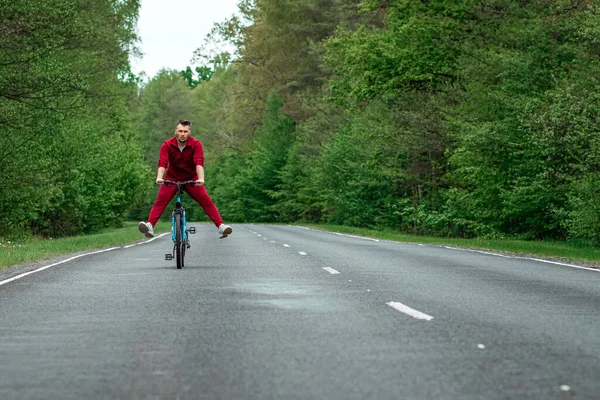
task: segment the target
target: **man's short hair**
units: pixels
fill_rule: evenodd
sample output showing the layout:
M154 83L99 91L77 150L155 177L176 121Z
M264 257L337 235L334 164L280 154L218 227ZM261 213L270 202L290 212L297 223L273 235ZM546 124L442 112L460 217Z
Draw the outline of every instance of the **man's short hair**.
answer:
M190 121L189 120L181 119L183 120L179 120L178 125L187 126L191 129L191 125L192 125Z

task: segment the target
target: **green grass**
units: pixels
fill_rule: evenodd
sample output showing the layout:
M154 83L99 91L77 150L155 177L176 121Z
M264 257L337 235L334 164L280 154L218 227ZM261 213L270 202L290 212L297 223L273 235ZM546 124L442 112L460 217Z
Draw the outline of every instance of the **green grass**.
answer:
M504 240L469 239L438 238L407 235L391 231L356 228L332 225L318 225L302 224L319 229L374 238L404 242L445 245L494 251L541 257L564 261L569 260L576 262L590 264L600 264L600 248L589 245L563 242ZM15 243L0 239L0 271L16 264L48 259L58 256L82 251L100 249L129 244L144 239L137 230L137 223L127 222L123 228L109 229L98 234L50 240L29 240ZM161 224L155 233L167 232L169 228L169 224Z
M145 239L139 232L137 228L137 223L131 222L127 222L123 228L109 229L97 234L57 239L32 239L19 242L9 241L5 239L0 239L0 271L12 265L40 260L50 259L57 256L82 251L107 248L129 244L141 240ZM170 228L168 224L163 224L163 229L156 229L155 233L165 232Z
M576 243L552 241L531 241L513 240L465 239L443 238L434 237L416 236L398 233L392 231L374 230L333 225L305 225L319 229L380 239L414 243L435 244L477 249L495 251L521 255L534 256L562 260L571 260L575 262L596 264L600 263L600 248L584 243Z

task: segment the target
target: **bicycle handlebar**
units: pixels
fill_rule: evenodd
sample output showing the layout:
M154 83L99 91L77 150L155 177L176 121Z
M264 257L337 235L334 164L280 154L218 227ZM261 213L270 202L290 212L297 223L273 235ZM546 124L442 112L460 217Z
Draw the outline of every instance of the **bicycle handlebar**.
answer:
M163 180L163 184L171 184L180 185L191 184L195 184L196 182L195 180L183 181L179 182L168 180Z

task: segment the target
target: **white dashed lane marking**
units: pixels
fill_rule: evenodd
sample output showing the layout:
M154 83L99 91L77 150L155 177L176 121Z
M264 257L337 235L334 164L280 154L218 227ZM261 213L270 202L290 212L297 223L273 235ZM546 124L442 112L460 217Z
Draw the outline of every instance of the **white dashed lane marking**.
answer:
M328 267L325 267L321 268L333 275L338 274L340 274L340 272L332 268Z
M429 321L433 319L433 317L398 302L388 302L386 304L398 311L417 319L425 320Z

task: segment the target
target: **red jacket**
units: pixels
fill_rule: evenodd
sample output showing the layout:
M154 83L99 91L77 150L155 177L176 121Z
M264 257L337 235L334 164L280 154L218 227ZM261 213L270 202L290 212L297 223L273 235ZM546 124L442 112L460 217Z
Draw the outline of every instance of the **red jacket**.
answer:
M162 144L160 151L158 166L166 168L166 173L164 179L176 181L197 180L196 167L198 165L203 166L204 160L203 148L200 141L190 136L185 147L180 151L175 137L167 140Z

